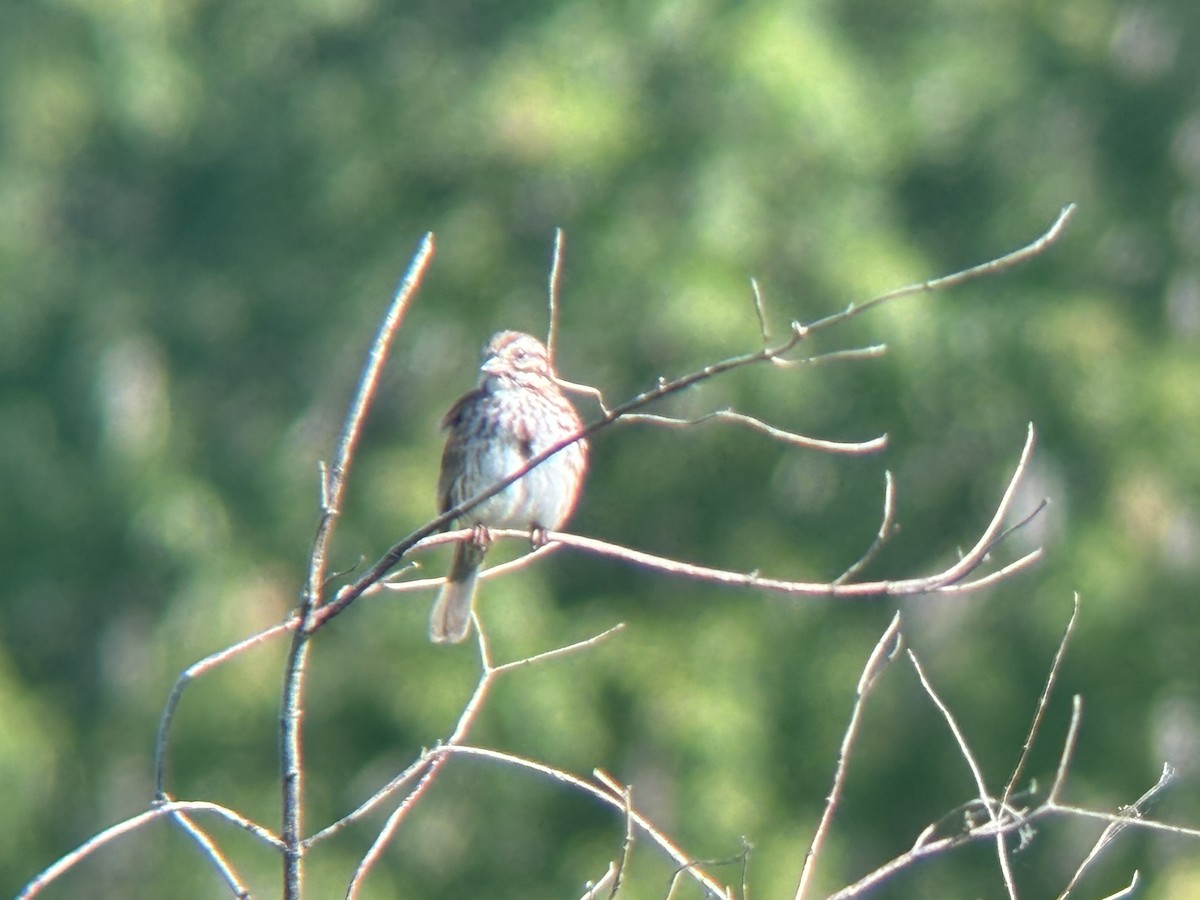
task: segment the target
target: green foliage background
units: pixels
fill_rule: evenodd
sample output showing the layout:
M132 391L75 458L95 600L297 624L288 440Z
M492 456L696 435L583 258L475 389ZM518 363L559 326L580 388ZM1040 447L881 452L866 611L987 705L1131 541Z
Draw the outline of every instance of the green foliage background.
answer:
M757 345L747 279L760 278L775 328L1000 254L1035 236L1068 200L1080 206L1067 238L1046 257L1001 278L887 307L819 338L814 351L887 341L886 359L794 371L743 371L677 400L676 412L733 406L785 427L843 440L890 434L884 456L843 460L795 450L733 427L613 429L600 438L575 530L681 558L799 578L831 579L859 555L876 530L885 467L896 472L902 532L867 575L898 578L937 570L983 528L1033 420L1041 436L1024 510L1045 494L1054 504L1000 559L1044 539L1046 562L985 595L905 601L906 631L998 789L1013 763L1076 590L1082 616L1033 766L1043 785L1055 762L1073 692L1086 698L1069 797L1108 810L1135 799L1169 758L1182 776L1156 815L1197 826L1200 430L1200 67L1195 3L1098 0L801 0L384 4L375 0L25 0L0 6L0 853L0 894L11 893L67 849L149 804L156 717L180 669L283 616L295 602L317 513L316 461L329 455L368 340L421 233L435 231L439 253L397 346L354 473L334 567L370 560L432 513L441 413L472 381L477 348L498 326L544 330L544 289L554 226L567 230L560 370L619 399L668 376ZM757 898L789 896L826 793L859 670L895 605L794 601L696 586L565 553L482 593L498 658L517 658L627 621L624 634L587 654L508 677L483 715L475 740L585 773L598 765L634 787L635 801L699 858L726 858L753 844L747 876ZM319 637L308 697L309 823L341 816L450 729L476 678L475 651L426 645L427 597L362 602ZM522 774L459 760L423 802L367 883L366 897L571 898L619 852L622 823L586 800ZM830 891L909 847L922 827L972 796L970 776L907 665L892 669L870 708L820 882ZM283 642L252 652L188 689L176 728L170 786L179 797L217 800L277 828L276 720ZM45 893L46 897L222 897L218 880L179 831L161 823L111 846ZM1141 870L1146 897L1200 896L1200 844L1125 833L1082 888L1101 897ZM969 848L900 877L877 897L1001 895L993 850ZM1013 861L1029 897L1058 893L1099 828L1053 820ZM313 852L310 896L338 896L381 821L376 818ZM277 896L278 862L240 834L213 828L259 897ZM640 845L627 896L664 897L671 871ZM714 867L736 885L739 866Z

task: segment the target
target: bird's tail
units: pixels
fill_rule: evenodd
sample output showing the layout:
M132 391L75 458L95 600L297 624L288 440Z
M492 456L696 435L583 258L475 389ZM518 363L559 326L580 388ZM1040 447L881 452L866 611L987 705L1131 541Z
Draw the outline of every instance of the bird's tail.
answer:
M457 544L447 581L439 593L432 609L429 628L429 639L435 643L459 643L465 639L469 631L477 578L487 549L467 540Z

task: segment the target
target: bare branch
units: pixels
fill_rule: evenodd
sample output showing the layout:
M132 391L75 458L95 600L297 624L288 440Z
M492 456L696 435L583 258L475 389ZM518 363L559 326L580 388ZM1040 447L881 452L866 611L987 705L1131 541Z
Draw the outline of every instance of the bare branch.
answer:
M378 383L395 334L433 257L434 243L432 233L427 233L397 287L392 302L371 346L354 396L347 413L332 467L328 469L328 485L325 512L314 543L314 571L310 573L309 593L315 598L319 595L319 579L323 578L325 557L333 521L340 511L345 489L347 470L353 458L365 419L378 388ZM312 576L320 576L315 584Z
M415 761L376 792L365 802L348 814L315 833L304 841L306 850L363 818L380 804L418 776L427 768L429 761L429 752L423 752Z
M557 543L545 543L513 559L482 569L478 577L482 580L497 578L514 571L525 568L541 558L562 549L564 545ZM407 593L440 587L445 581L445 576L404 581L396 577L398 573L394 573L386 579L365 590L362 596L367 596L384 590L394 593ZM423 540L409 552L415 554L445 544L456 543L472 535L472 529L460 529L431 536ZM528 543L529 533L522 532L522 540Z
M726 359L671 380L661 378L657 386L609 410L598 390L565 383L566 387L592 393L602 405L603 417L537 457L507 479L430 522L394 546L365 574L326 603L327 561L334 528L344 500L347 475L395 333L433 255L433 235L425 236L399 286L370 350L342 431L333 463L320 462L321 517L312 546L308 575L299 612L291 619L203 659L180 674L162 714L156 745L156 796L166 801L167 736L184 688L194 678L258 643L290 630L295 633L287 664L281 718L281 749L283 776L283 825L280 838L262 831L284 851L284 898L299 900L304 850L339 824L301 841L302 771L300 760L302 694L311 635L356 598L376 586L410 550L453 538L434 533L565 447L624 418L679 425L725 418L789 443L833 452L862 453L882 448L887 436L856 444L823 441L788 432L733 410L721 410L690 423L634 413L661 399L723 373L764 362L786 366L875 357L884 351L882 345L841 350L793 360L787 354L814 332L901 297L943 289L1012 266L1035 255L1058 238L1073 208L1068 206L1046 233L1025 248L974 268L888 293L808 325L793 322L789 337L776 346L767 346L768 326L765 305L756 280L751 283L763 345L758 351ZM1038 551L974 581L964 581L1007 533L996 526L1006 514L1032 448L1032 427L1020 462L994 520L975 547L954 566L928 578L853 584L818 585L763 579L756 574L723 573L617 548L617 554L632 562L695 577L788 593L846 597L966 590L989 584L1037 560ZM529 659L493 667L484 633L480 630L484 675L451 740L462 742L492 679L502 672L589 646L617 629L588 640ZM342 822L350 821L415 777L421 781L395 814L397 824L436 772L446 755L445 748L433 751ZM218 806L163 803L150 811L156 816L170 810L221 870L224 859L186 812ZM550 311L548 346L554 353L564 240L561 229L557 231L548 288ZM563 535L560 542L597 552L611 552L611 546ZM528 563L541 551L492 570L493 575ZM231 868L221 873L235 893L243 888ZM408 591L434 582L428 579L387 587ZM889 528L888 497L880 540Z
M903 643L903 637L900 631L901 617L897 612L874 648L860 677L850 719L839 750L833 784L813 839L806 853L794 900L802 900L809 885L815 868L816 859L831 825L833 817L843 792L850 754L856 739L866 699L882 672L898 653Z
M1187 827L1145 818L1131 818L1121 813L1110 813L1047 800L1037 811L1039 816L1052 813L1107 823L1116 823L1124 827L1133 827L1143 830L1200 840L1200 828Z
M665 572L674 575L735 587L752 588L786 594L850 599L885 595L894 596L939 592L961 592L994 583L1000 572L971 582L962 581L981 564L997 539L1028 464L1034 443L1034 431L1030 425L1022 455L991 522L972 548L955 563L941 572L921 578L850 583L804 582L764 577L756 572L742 573L702 566L663 557L589 538L558 532L547 533L547 541L556 542L595 554L616 558L638 566ZM1003 574L1010 574L1036 561L1041 554L1035 551L1005 568ZM523 532L495 529L490 532L494 538L525 536Z
M988 794L982 773L954 717L935 691L913 653L909 653L924 688L946 720L975 781L978 797L964 807L968 815L957 833L938 837L939 823L935 822L923 829L910 850L887 862L832 896L836 900L860 897L901 871L917 862L972 841L991 839L996 842L1004 882L1009 895L1015 898L1017 894L1005 843L1006 836L1026 830L1037 820L1053 814L1106 822L1107 826L1058 900L1066 900L1086 869L1121 830L1131 826L1159 832L1200 839L1200 829L1177 826L1144 818L1148 808L1174 779L1174 770L1166 764L1157 783L1133 804L1114 814L1068 805L1060 799L1077 742L1081 719L1081 702L1078 696L1073 698L1072 712L1052 787L1045 801L1034 809L1015 809L1011 801L1015 785L1026 762L1029 749L1044 716L1044 711L1078 615L1078 597L1071 618L1059 647L1033 717L1028 739L1003 795L998 801ZM869 663L859 685L869 687L878 666ZM1130 885L1110 896L1127 897L1139 880L1136 872ZM986 811L988 819L982 820L968 813L976 807ZM881 656L882 641L872 658Z
M956 846L961 842L961 838L957 837L945 837L926 842L919 842L907 852L890 861L856 882L830 895L829 900L848 900L862 896L901 870L923 859L937 855Z
M729 586L761 589L787 594L852 599L888 595L904 595L934 592L945 594L967 593L990 586L1036 563L1043 554L1039 548L990 573L973 579L931 586L932 582L946 580L936 575L923 580L847 583L840 578L830 582L803 582L764 578L758 574L713 569L647 553L604 541L563 532L547 532L545 544L514 559L483 570L480 578L492 578L530 565L536 558L567 546L589 553L616 558L638 566L681 577L712 581ZM364 591L364 596L383 589L400 594L435 588L444 583L444 576L410 581L383 581ZM417 554L441 545L460 541L470 536L471 529L458 529L427 537L410 549L409 554ZM511 540L528 543L529 534L523 530L492 529L488 532L494 541Z
M948 725L958 747L971 772L976 785L980 802L993 818L995 817L990 796L980 768L971 750L961 729L952 713L933 687L913 650L908 650L907 654L918 676L920 683L937 708Z
M325 503L311 550L308 575L300 606L300 622L294 633L285 668L280 729L280 746L282 781L282 820L284 900L300 900L303 874L302 810L304 768L301 754L302 698L315 610L322 606L329 550L344 496L347 475L359 440L367 412L377 391L380 376L395 334L422 279L433 253L433 235L427 233L396 290L392 302L372 344L342 430L333 465L322 478L321 493Z
M955 584L949 584L937 589L940 594L953 594L973 592L993 585L1007 578L1017 572L1030 567L1040 560L1043 554L1043 549L1038 548L1002 567L983 576Z

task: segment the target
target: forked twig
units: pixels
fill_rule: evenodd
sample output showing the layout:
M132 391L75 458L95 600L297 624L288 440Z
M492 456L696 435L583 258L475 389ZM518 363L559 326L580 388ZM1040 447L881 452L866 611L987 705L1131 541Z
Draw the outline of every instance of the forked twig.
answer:
M1007 810L996 805L990 795L981 769L954 715L933 687L915 653L909 649L908 655L922 686L937 708L950 729L962 757L968 765L976 786L979 805L986 812L989 822L999 824L1008 821ZM1011 900L1016 900L1016 890L1008 860L1004 831L997 831L996 838L1002 877Z
M843 738L836 763L833 784L819 823L805 857L794 900L802 900L810 884L818 855L830 828L834 814L840 801L844 787L851 751L857 736L866 700L883 671L895 659L904 641L900 630L901 620L900 613L896 613L871 653L858 682L850 720Z
M30 900L51 882L98 850L116 839L132 832L164 816L173 816L178 813L211 813L236 825L260 840L279 850L283 850L283 841L267 829L220 805L202 801L172 801L159 804L144 812L113 825L96 834L41 872L22 889L15 900Z
M346 900L355 899L365 879L377 862L404 820L428 788L448 758L446 751L464 743L490 689L501 675L537 663L555 659L590 648L621 630L624 626L619 624L587 639L525 658L498 665L493 664L485 631L476 619L476 632L480 645L482 669L481 677L454 730L444 743L435 748L423 752L417 761L352 813L315 835L308 843L313 843L332 834L361 817L400 787L416 778L415 786L390 815L356 868L347 887Z

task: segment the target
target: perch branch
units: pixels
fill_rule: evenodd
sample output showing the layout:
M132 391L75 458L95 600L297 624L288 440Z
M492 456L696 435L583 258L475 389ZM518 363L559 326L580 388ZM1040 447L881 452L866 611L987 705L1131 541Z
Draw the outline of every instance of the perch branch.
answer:
M1012 530L1003 528L1031 455L1035 438L1034 430L1030 425L1020 459L988 526L968 552L944 570L924 577L906 579L859 582L806 582L765 577L756 572L736 572L683 562L595 539L561 532L547 532L547 544L559 544L594 554L614 558L640 567L664 572L672 575L734 587L750 588L792 595L846 599L942 592L957 593L984 587L1031 565L1041 557L1040 549L1028 553L1001 569L970 581L964 581L982 564L1000 536ZM528 541L528 533L520 530L494 529L489 531L494 540L508 538ZM469 529L437 536L436 543L469 535ZM413 551L431 546L423 541Z
M506 478L437 516L395 544L365 573L353 582L342 587L332 599L305 619L305 631L317 630L341 612L395 567L413 547L425 538L450 526L476 506L502 491L553 455L582 439L588 438L621 419L657 401L721 374L751 365L792 361L785 355L814 332L855 317L881 304L919 293L927 293L959 285L976 278L997 273L1040 254L1061 235L1075 207L1071 204L1063 209L1049 229L1031 243L1006 255L969 269L893 291L860 304L852 304L842 311L807 325L793 321L789 337L778 345L762 347L756 351L727 358L674 379L661 378L656 386L610 409L602 404L603 415L584 426L581 430L548 447Z

